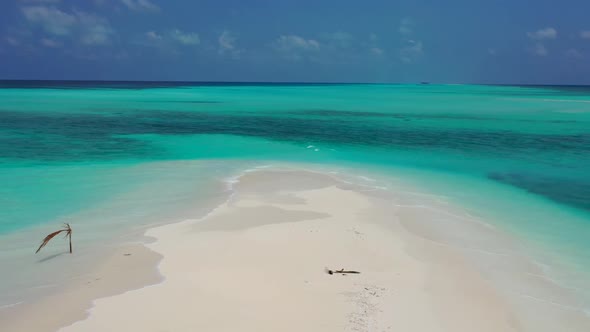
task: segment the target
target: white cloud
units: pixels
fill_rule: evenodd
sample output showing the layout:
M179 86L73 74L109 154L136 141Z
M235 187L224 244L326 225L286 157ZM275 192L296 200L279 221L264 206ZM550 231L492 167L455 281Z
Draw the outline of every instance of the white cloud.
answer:
M47 38L42 38L40 41L41 44L46 47L53 48L58 48L62 46L63 44L60 42L53 39Z
M234 34L227 30L224 30L218 38L219 50L219 54L231 54L235 58L239 57L239 56L242 51L237 48L236 45L237 38Z
M200 38L198 34L197 33L189 32L184 32L180 30L176 29L171 32L171 38L180 43L184 45L196 45L200 44Z
M378 42L379 38L378 37L375 33L370 33L372 34L369 34L368 42L363 42L362 45L363 50L365 50L368 46L369 53L375 56L381 56L385 54L385 53L384 49L379 46L377 42Z
M297 61L301 60L305 58L310 59L314 59L321 47L319 42L314 39L308 39L295 35L281 35L273 44L274 49L287 59Z
M27 21L33 24L41 26L47 33L54 35L67 35L71 33L71 29L76 25L77 19L74 15L66 13L54 7L36 6L22 7L22 12Z
M20 2L29 3L41 3L54 4L59 3L62 1L60 0L20 0Z
M568 49L565 53L566 56L572 58L578 58L576 59L582 58L584 57L582 53L576 49L572 48L570 49Z
M369 36L369 40L365 42L364 41L361 43L363 51L363 52L368 49L370 54L377 56L381 56L385 54L385 50L377 43L379 41L379 37L374 33L370 33Z
M15 38L9 37L5 37L5 40L9 45L14 46L19 46L21 43Z
M276 42L276 46L279 50L286 51L302 51L300 50L308 51L312 51L319 50L320 46L319 42L313 39L305 39L299 36L295 35L281 35Z
M384 53L383 49L376 47L374 47L370 49L370 52L375 55L380 56L384 54Z
M557 30L551 27L547 27L538 30L534 32L528 32L527 35L529 38L536 41L530 50L533 55L540 56L546 56L550 53L543 42L543 41L548 40L552 40L557 38L558 34Z
M423 43L420 41L408 40L405 45L400 51L399 55L401 60L406 63L410 63L415 62L418 58L422 56L424 52L423 47Z
M81 33L80 39L83 44L90 45L105 45L110 43L110 38L114 31L107 20L92 14L81 12L76 12L76 16L78 17Z
M160 7L149 0L121 0L121 2L131 10L136 11L149 11L156 12L160 11Z
M548 55L548 51L545 46L541 43L537 43L532 49L532 53L535 55L540 56L544 56Z
M67 37L74 38L83 44L88 45L107 45L110 41L110 37L114 34L114 30L112 29L108 20L90 13L75 10L71 13L65 12L54 7L38 6L28 6L22 8L22 12L26 20L33 26L39 27L46 33L55 37Z
M410 18L403 18L400 23L399 32L401 35L408 36L412 34L413 33L414 23L412 19Z
M144 34L150 39L153 40L162 40L163 37L154 31L149 31Z
M86 45L106 45L110 43L110 37L112 30L106 26L101 25L97 25L90 28L86 33L81 36L81 42Z
M540 29L534 32L528 32L527 35L530 38L536 40L555 39L557 36L557 30L551 27L547 27L547 28Z
M219 36L218 41L219 45L222 50L231 50L235 49L235 45L234 44L236 40L236 37L232 35L229 31L226 30L222 32L223 33Z
M351 48L355 42L355 38L350 34L346 32L339 31L322 35L328 41L329 45L336 48L345 49Z
M143 40L136 42L140 45L158 48L167 53L181 54L177 47L180 45L190 47L200 45L201 42L199 34L194 32L186 32L178 29L169 30L160 32L153 30L145 32Z
M399 29L398 30L402 40L402 45L399 51L399 59L403 62L408 63L412 63L418 60L424 53L424 49L423 42L419 40L411 39L414 34L414 30L415 24L413 19L409 18L403 18L400 23Z
M584 31L580 31L580 37L583 39L590 39L590 30L582 30Z

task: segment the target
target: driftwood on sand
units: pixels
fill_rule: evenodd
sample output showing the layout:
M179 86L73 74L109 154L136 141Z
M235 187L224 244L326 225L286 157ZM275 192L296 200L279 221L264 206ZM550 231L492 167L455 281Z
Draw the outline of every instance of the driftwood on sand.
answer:
M326 267L326 272L331 275L336 274L340 274L344 275L349 274L360 274L360 272L359 271L349 270L339 269L341 270L335 270L327 269Z
M66 236L69 240L69 252L72 253L72 243L71 238L72 230L71 226L67 223L65 223L63 229L54 232L46 236L43 240L41 244L35 253L37 253L45 246L46 246L49 241L59 234L66 231L65 238Z

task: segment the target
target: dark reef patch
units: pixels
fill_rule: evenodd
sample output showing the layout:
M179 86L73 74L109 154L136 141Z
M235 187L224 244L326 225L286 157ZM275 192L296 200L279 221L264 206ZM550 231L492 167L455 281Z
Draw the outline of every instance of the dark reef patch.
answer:
M222 134L260 137L282 141L299 142L313 141L334 144L400 148L427 149L434 150L441 149L482 154L499 157L521 158L529 154L539 152L557 152L561 154L590 155L590 134L538 134L517 132L505 130L483 130L455 128L432 128L416 127L395 121L383 121L378 124L339 117L331 117L324 119L313 119L268 115L241 115L212 112L192 112L157 110L130 110L125 112L112 112L84 114L0 112L0 151L4 151L2 157L49 160L54 159L71 159L138 157L149 152L150 147L137 140L124 138L124 135L147 134L174 135L197 134Z
M442 151L470 159L488 158L505 161L509 163L522 162L556 170L577 173L578 181L514 173L496 173L487 175L491 179L515 186L565 204L590 211L590 179L584 181L579 175L590 169L590 133L552 134L533 133L522 131L445 126L423 126L395 119L396 115L371 112L328 111L320 110L305 111L306 117L296 116L302 113L238 113L128 109L123 111L111 109L87 113L65 113L0 111L0 163L5 160L27 163L72 162L87 162L108 160L169 158L168 152L149 141L131 136L145 134L172 135L222 134L264 138L279 141L306 144L310 142L337 147L352 146L377 147L381 149L379 153L394 155L402 150L412 150L435 154ZM427 115L408 115L409 118L429 117ZM450 121L458 118L446 117ZM369 121L370 117L379 121ZM319 117L308 117L313 114Z
M556 202L576 207L582 209L590 211L590 182L565 178L552 178L535 175L519 173L489 173L488 178L504 183L521 188L529 192L546 197Z

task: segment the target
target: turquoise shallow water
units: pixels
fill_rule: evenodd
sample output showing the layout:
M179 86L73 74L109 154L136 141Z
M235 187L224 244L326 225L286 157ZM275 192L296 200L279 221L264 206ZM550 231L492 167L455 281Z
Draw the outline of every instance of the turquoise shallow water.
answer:
M342 166L368 174L377 173L399 177L460 203L526 240L546 247L564 264L582 268L590 262L590 89L571 87L459 86L427 85L323 85L124 83L91 83L3 82L0 87L0 233L6 236L32 227L69 220L76 224L92 223L97 230L101 224L124 228L140 220L129 215L168 217L180 202L188 203L195 193L206 193L212 182L260 162L302 162L333 167ZM159 165L179 161L204 161L203 167L188 167L178 170ZM146 195L129 197L129 193L145 190ZM111 211L98 218L100 208ZM110 204L115 197L119 202L116 209Z

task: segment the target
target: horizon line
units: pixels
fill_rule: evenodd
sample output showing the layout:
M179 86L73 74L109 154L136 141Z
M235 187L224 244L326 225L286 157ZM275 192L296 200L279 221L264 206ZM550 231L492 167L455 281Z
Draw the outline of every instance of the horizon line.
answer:
M293 81L238 81L206 80L202 81L182 80L121 80L119 79L111 80L73 79L8 79L0 78L0 82L53 82L57 83L61 82L66 83L150 83L187 84L249 84L254 85L258 84L309 85L470 85L493 86L550 86L573 87L590 87L590 85L584 84L571 84L549 83L450 83L423 81L411 82L339 82L321 81L317 82Z

